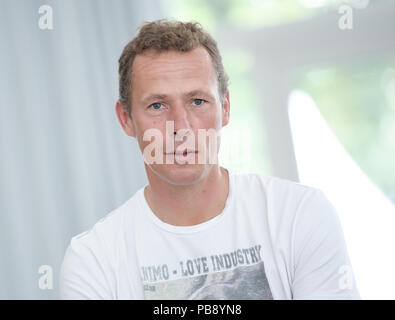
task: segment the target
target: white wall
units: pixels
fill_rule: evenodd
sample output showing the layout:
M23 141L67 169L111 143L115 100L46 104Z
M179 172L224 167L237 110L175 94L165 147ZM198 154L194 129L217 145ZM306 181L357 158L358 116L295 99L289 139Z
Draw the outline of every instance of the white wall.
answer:
M58 271L66 248L71 237L91 227L95 222L127 199L146 182L144 168L136 142L124 134L115 115L115 102L118 96L118 59L125 44L134 36L136 27L143 21L159 18L161 7L157 0L146 1L68 0L24 1L0 0L0 221L0 299L58 299ZM45 3L53 8L54 30L40 30L38 26L39 15L38 10ZM40 276L38 270L41 265L49 265L53 268L54 290L39 290L38 283Z

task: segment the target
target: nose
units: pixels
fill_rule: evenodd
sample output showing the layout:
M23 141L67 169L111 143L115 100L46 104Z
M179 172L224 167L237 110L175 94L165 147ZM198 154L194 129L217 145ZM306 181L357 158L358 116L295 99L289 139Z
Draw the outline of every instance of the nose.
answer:
M187 130L191 129L189 115L187 108L183 103L178 103L174 105L171 112L171 116L169 120L172 120L174 123L174 135L177 135L177 131L178 132L183 129L183 130Z

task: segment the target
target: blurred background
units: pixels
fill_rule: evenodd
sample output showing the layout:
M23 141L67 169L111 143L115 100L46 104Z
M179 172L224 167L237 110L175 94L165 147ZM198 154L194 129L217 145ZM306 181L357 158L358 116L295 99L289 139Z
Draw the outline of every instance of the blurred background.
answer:
M361 297L365 299L395 299L395 249L395 0L160 0L83 0L28 0L22 1L0 0L0 299L58 299L59 268L70 239L85 230L129 198L141 187L147 183L142 158L136 142L124 134L115 116L115 105L118 95L118 59L124 46L131 40L142 22L166 17L187 21L198 21L217 40L230 81L231 116L229 125L224 128L220 157L222 166L284 178L321 189L338 210ZM53 28L41 30L39 23L41 5L50 5L53 15ZM43 290L39 279L49 267L52 271L53 286Z

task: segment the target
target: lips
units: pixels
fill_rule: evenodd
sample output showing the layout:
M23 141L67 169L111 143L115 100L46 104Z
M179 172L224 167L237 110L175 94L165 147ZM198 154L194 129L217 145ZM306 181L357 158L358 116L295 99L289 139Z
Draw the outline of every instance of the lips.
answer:
M173 155L171 154L176 155L184 155L184 156L191 153L198 153L198 151L192 150L185 150L182 152L170 152L165 154Z
M166 153L166 157L174 157L175 162L178 164L185 165L183 164L190 163L195 163L194 159L198 153L198 151L194 150L188 150L186 149L182 152L178 152L173 151L172 153ZM169 162L172 163L174 162Z

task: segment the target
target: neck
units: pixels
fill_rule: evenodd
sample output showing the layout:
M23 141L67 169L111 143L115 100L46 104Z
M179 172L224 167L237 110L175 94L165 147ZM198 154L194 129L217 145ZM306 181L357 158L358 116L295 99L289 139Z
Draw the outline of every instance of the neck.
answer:
M151 171L147 168L147 173L149 184L144 190L144 194L148 204L156 216L161 220L167 223L180 226L195 225L209 220L221 213L225 206L229 191L229 179L227 171L216 164L207 170L209 170L207 174L196 182L188 185L176 185L169 183Z

